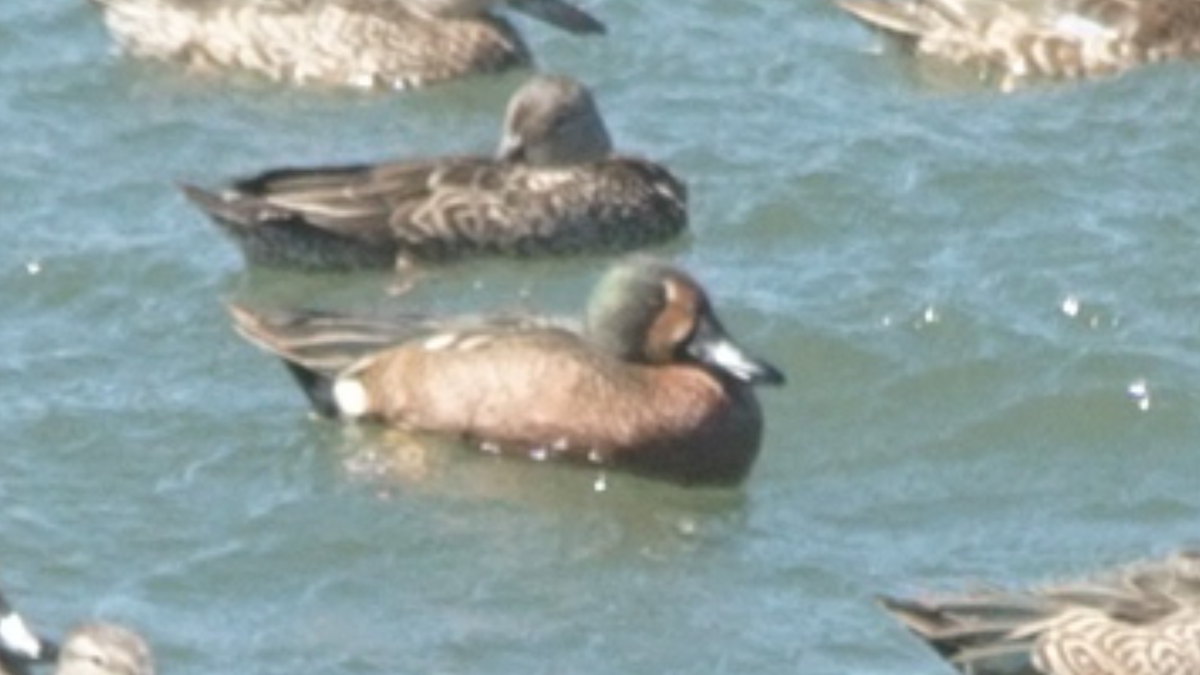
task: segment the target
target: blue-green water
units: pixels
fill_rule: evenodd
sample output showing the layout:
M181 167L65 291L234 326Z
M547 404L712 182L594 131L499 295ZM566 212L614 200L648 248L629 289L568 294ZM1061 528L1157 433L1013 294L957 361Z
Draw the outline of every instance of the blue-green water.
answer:
M924 79L892 51L823 2L594 0L586 5L611 26L608 38L584 41L521 22L544 67L576 74L593 86L619 146L663 160L691 184L693 234L665 250L708 284L726 322L742 341L789 372L788 388L763 392L768 434L757 470L741 491L691 491L617 474L495 460L452 448L390 450L388 435L313 420L285 372L229 330L223 300L368 308L393 302L451 310L504 306L574 311L606 260L466 264L435 272L401 301L386 298L387 276L325 277L245 272L239 256L172 188L177 179L206 183L276 165L376 159L492 148L504 103L521 74L397 96L289 90L248 77L198 78L114 55L96 14L80 0L5 0L0 6L0 232L0 500L0 582L38 626L55 633L79 617L99 616L139 626L155 644L160 673L346 674L473 673L933 673L936 661L872 606L872 594L949 587L978 580L1023 584L1169 550L1194 536L1200 504L1200 270L1198 72L1188 63L1145 69L1118 79L1004 95Z

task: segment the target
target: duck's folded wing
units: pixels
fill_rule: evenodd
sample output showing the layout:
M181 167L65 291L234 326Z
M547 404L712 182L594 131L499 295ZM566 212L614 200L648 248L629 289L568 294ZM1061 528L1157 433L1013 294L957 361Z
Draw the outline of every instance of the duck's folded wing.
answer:
M394 223L401 222L427 202L437 185L439 172L445 169L445 162L412 162L373 166L367 165L319 168L274 170L236 183L225 193L228 201L240 201L268 212L287 214L310 226L341 236L367 240L391 240Z
M282 169L236 183L231 191L270 211L289 214L307 225L341 236L367 240L385 240L418 246L435 245L439 242L482 246L501 245L520 235L521 223L515 218L509 200L510 194L527 188L514 182L522 172L487 158L465 157L364 166L314 169Z

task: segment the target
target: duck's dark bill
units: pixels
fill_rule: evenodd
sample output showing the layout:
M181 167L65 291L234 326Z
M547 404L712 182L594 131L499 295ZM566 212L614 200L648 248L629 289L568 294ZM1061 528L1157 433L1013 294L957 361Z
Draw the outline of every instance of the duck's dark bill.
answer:
M712 320L701 320L688 347L688 352L696 359L719 369L738 379L754 384L781 385L786 382L786 377L781 371L764 361L751 357L729 338L719 324Z

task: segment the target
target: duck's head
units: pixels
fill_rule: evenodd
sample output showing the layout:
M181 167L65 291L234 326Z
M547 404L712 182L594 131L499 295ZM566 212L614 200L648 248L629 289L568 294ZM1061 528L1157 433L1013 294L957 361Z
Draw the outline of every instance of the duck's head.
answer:
M706 293L696 280L680 269L666 262L638 255L616 265L599 282L588 305L586 324L589 339L607 352L625 361L655 365L686 362L698 363L729 378L752 384L782 385L785 381L785 375L772 365L749 355L729 337L712 308Z
M612 153L612 143L592 95L581 83L565 75L536 75L512 95L507 108L501 143L497 154L500 160L546 166L575 164L601 160Z
M56 675L155 675L150 649L145 640L133 631L118 625L105 623L87 623L74 628L64 641L60 650Z

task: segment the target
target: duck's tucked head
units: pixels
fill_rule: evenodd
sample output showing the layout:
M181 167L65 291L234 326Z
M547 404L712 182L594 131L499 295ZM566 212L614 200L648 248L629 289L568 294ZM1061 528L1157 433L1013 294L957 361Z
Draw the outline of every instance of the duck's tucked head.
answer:
M584 11L562 0L402 0L425 16L441 18L457 18L478 16L501 5L508 5L513 9L569 32L579 34L593 34L606 32L604 24Z
M612 153L612 143L593 98L587 88L572 78L555 75L537 75L514 93L508 105L498 157L503 161L522 162L534 165L563 165L599 161Z
M136 633L118 625L103 623L88 623L77 627L68 635L61 648L56 675L155 675L150 649L146 642Z
M646 257L635 257L617 265L600 281L590 300L586 317L588 337L600 348L625 361L647 364L665 364L691 361L702 364L729 377L752 384L784 384L784 373L764 361L751 357L731 340L718 319L702 287L688 274L669 263Z
M0 594L0 672L24 672L26 667L33 664L53 661L57 655L56 647L38 636L31 630L23 619L8 603L5 597Z

